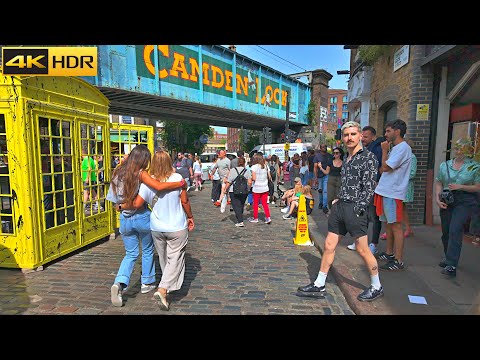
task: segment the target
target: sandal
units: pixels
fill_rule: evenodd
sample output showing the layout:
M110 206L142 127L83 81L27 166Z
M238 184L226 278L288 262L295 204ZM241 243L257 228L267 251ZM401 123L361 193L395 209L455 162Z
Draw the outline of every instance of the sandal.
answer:
M404 238L411 237L409 236L414 236L414 235L413 231L409 230L411 231L407 231L407 229L404 233Z

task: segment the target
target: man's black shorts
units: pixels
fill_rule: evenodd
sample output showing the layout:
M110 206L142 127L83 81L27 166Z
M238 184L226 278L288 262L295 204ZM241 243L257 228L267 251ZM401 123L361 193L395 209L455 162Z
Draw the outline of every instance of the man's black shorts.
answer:
M351 237L357 238L368 235L368 211L366 211L360 216L356 215L353 210L355 204L351 202L344 202L340 200L331 206L331 212L328 219L328 231L343 236L350 232Z

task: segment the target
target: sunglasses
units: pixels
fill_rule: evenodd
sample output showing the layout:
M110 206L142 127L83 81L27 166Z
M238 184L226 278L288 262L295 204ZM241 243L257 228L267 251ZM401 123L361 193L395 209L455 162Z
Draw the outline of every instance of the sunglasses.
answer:
M340 152L333 152L333 154L340 154Z

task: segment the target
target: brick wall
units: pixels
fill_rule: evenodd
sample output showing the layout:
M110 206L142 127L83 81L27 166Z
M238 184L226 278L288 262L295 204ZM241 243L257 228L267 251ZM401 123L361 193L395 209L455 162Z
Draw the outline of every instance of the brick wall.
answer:
M385 112L385 108L393 102L397 102L397 118L404 120L407 124L407 131L406 138L411 139L414 144L412 149L417 158L417 173L415 182L414 201L409 207L410 222L414 225L423 224L425 215L426 177L432 101L433 75L429 67L419 68L425 54L425 45L410 45L409 63L393 73L393 62L394 52L404 45L392 46L390 54L378 60L374 65L371 90L371 102L376 104L378 108L370 110L370 124L376 128L379 135L383 132ZM430 104L429 121L416 121L417 104Z

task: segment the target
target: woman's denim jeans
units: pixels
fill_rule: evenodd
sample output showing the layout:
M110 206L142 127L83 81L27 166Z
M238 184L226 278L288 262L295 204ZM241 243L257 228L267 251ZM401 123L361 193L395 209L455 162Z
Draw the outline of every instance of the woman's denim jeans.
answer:
M461 253L464 231L464 225L467 221L476 211L477 203L478 199L476 194L462 191L453 191L454 197L454 203L448 206L447 209L440 209L440 214L442 230L442 241L447 265L449 265L457 267Z
M123 283L128 286L130 281L130 277L133 271L137 259L139 255L139 248L140 242L142 249L142 271L141 280L142 284L151 284L156 281L155 277L154 250L154 246L150 228L150 216L151 212L148 210L142 210L127 218L120 213L120 233L122 236L126 253L122 261L114 283Z

